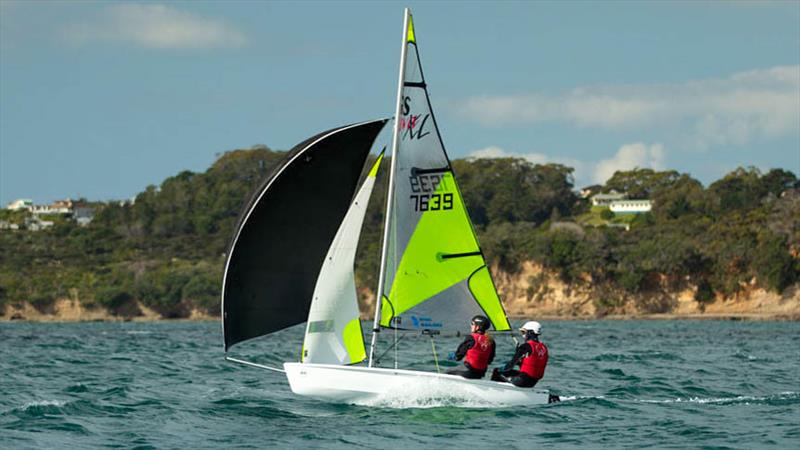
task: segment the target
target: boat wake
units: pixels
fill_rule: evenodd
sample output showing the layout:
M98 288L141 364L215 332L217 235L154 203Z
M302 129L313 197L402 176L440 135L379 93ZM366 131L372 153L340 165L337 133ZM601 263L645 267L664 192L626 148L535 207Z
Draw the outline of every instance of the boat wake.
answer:
M505 408L510 406L475 394L474 387L466 385L455 385L451 382L434 379L429 379L405 385L403 389L398 389L366 399L358 400L353 403L362 406L377 407L398 409L415 408L433 408L448 407L471 408ZM568 401L577 397L566 397Z
M565 402L581 400L598 399L605 399L605 396L560 396L560 402Z
M480 408L504 407L474 396L470 389L437 380L431 379L407 385L405 389L397 389L368 399L357 401L356 404L364 406L405 409L403 408L430 408L447 407Z
M665 404L693 403L696 404L720 404L724 405L731 404L742 404L746 405L755 404L794 403L800 401L800 393L794 392L782 392L774 395L760 396L713 397L708 398L694 397L667 399L644 399L634 401L640 403Z

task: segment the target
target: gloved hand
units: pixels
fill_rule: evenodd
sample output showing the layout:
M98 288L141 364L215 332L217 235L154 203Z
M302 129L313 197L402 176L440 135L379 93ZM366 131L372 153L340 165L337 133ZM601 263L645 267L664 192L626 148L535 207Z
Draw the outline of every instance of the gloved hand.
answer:
M447 356L447 360L451 361L455 361L456 359L456 357L455 352L449 352Z

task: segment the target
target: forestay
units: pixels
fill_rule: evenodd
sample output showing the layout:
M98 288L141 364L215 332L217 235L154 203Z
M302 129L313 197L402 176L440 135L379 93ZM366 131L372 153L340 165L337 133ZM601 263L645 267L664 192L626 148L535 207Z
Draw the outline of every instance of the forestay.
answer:
M277 167L255 193L241 215L227 256L222 291L223 331L226 351L237 343L260 336L306 321L315 285L326 254L350 205L371 146L387 120L378 120L333 129L315 136L298 145L288 153L283 163Z
M335 237L325 258L314 292L308 318L301 359L305 363L334 364L353 364L363 361L366 357L363 333L360 323L354 272L355 258L360 234L369 201L383 156L382 152L372 167L348 211Z
M399 117L396 125L394 187L388 233L380 326L403 329L426 330L462 330L474 314L486 314L496 330L506 330L510 328L480 248L440 136L439 130L430 104L427 87L420 62L413 22L409 17L406 33L406 59L399 99Z

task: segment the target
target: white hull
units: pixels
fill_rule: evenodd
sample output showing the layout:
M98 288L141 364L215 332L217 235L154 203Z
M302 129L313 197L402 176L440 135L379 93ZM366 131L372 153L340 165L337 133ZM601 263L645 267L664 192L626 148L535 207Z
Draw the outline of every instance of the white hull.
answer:
M292 391L296 394L333 402L364 404L381 404L404 407L415 406L434 406L443 405L487 407L546 404L551 400L548 390L518 388L509 383L466 379L459 376L428 372L356 366L345 366L286 362L284 368Z

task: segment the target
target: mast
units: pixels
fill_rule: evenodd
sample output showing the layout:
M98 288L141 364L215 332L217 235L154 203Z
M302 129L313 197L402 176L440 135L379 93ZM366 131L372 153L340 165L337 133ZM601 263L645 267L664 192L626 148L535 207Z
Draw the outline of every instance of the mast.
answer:
M410 9L405 7L398 86L396 108L394 118L394 125L390 169L389 175L382 247L380 268L376 299L376 304L368 366L372 367L374 363L374 356L380 324L382 300L384 295L385 273L388 254L389 230L391 219L391 212L393 208L394 188L394 182L396 167L396 157L400 133L400 123L399 119L401 112L404 79L406 63L408 29L410 14Z

